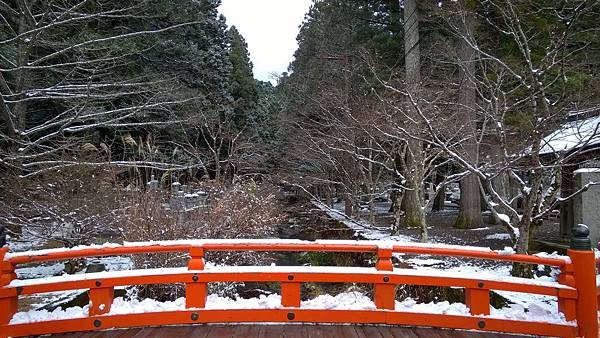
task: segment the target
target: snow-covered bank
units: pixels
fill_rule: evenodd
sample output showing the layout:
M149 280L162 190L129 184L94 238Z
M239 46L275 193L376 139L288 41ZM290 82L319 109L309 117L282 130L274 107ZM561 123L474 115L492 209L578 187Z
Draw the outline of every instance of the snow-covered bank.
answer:
M375 305L371 298L361 292L345 292L335 296L323 295L301 302L301 309L355 310L376 310ZM491 308L490 318L522 320L563 324L570 324L556 308L535 305L527 309L520 305L514 304L509 307L498 309ZM185 311L185 298L180 298L174 301L160 302L150 299L127 301L119 297L114 300L109 315L172 311ZM232 299L210 294L207 298L206 309L277 309L282 308L280 295L276 294L266 296L262 295L258 298L242 299ZM428 313L428 314L469 315L469 308L461 303L438 302L424 303L418 303L411 297L395 304L395 310L401 312ZM10 324L18 324L54 320L80 318L88 317L88 306L83 307L73 307L65 310L57 309L51 312L45 310L21 312L14 315Z
M319 201L313 200L312 203L319 209L324 212L330 217L342 223L351 229L355 231L355 236L369 240L383 240L381 239L409 242L413 242L417 240L413 237L404 235L390 236L389 232L380 229L368 223L348 218L348 217L338 210L330 208Z

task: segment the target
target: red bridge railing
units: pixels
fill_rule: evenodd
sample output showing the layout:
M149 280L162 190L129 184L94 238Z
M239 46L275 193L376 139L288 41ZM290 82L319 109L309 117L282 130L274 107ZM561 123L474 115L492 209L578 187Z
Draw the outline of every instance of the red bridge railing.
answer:
M199 240L193 241L138 243L65 249L53 249L22 253L10 253L7 247L0 248L1 273L0 278L0 336L20 336L147 326L211 323L277 322L348 323L408 325L568 337L577 336L598 337L597 288L594 253L590 250L569 250L568 257L542 257L531 255L507 254L482 248L369 241L319 241L315 242L270 240ZM538 264L556 267L561 271L558 282L552 283L516 278L504 278L497 280L467 276L446 275L442 272L396 269L392 265L393 253L422 254ZM189 256L188 266L183 268L137 270L123 272L103 272L25 280L16 279L15 267L28 263L63 260L86 257L157 253L160 252L187 252ZM277 251L374 253L378 257L374 268L342 267L273 267L257 266L205 268L204 254L210 251ZM18 308L19 296L48 292L89 289L89 313L88 317L21 323L10 323ZM122 314L110 314L115 287L119 286L180 283L185 284L185 309L176 311ZM207 283L232 281L247 282L279 282L281 286L281 307L274 309L206 309ZM301 284L306 282L336 282L373 284L376 309L370 310L307 309L301 307ZM490 289L545 295L557 297L559 309L568 322L558 323L490 318ZM454 287L465 289L465 302L471 314L457 315L395 311L395 289L402 284Z

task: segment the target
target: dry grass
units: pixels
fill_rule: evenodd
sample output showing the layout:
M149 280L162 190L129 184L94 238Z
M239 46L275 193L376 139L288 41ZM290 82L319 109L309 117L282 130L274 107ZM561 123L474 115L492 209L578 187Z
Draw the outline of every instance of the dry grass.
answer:
M196 188L208 193L207 205L183 212L170 209L169 204L169 194L162 192L148 192L132 196L125 214L119 227L125 240L132 241L220 238L269 238L276 237L276 224L281 221L280 207L277 203L274 187L269 185L257 185L253 181L228 187L205 184ZM240 265L255 265L268 264L273 260L269 254L249 252L231 253L216 253L207 254L207 261L213 264ZM173 253L141 255L134 257L135 268L152 268L185 266L188 259L186 255ZM138 288L137 298L153 298L161 300L172 299L183 296L183 286L153 285ZM230 284L218 284L210 291L225 294L233 294L235 287Z

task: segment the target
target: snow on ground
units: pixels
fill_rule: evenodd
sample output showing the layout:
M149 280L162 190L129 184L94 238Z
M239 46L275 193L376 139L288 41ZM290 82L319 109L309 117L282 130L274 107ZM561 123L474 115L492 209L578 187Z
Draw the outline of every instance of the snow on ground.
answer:
M558 314L558 303L556 297L524 293L505 291L492 291L514 303L507 308L501 309L514 316L518 316L516 310L512 309L515 305L519 310L526 311L532 311L536 312L540 307L552 314ZM511 266L504 263L499 263L493 267L485 267L479 266L471 262L465 262L457 258L454 260L463 262L459 265L451 267L444 267L444 273L449 275L468 276L478 276L482 279L499 280L511 279ZM440 271L440 266L448 261L441 261L441 263L434 266L425 259L421 260L417 259L409 259L408 261L414 267L422 271L428 271L435 272ZM548 276L534 277L533 279L541 283L548 282L555 282L555 278ZM492 311L492 316L494 315L494 311ZM518 319L517 317L510 318Z
M7 236L7 243L10 248L11 252L16 252L32 250L43 247L47 243L47 239L45 237L28 230L29 229L23 229L23 230L19 237Z
M64 273L65 264L62 261L57 263L43 264L32 266L19 267L15 271L19 279L30 279L51 276L57 276ZM103 264L106 271L116 271L129 270L133 268L133 263L130 257L120 256L113 256L111 257L101 257L87 258L86 266L93 264ZM81 271L77 273L83 273L86 271Z
M335 296L327 295L322 295L307 301L302 301L300 307L304 309L355 310L376 310L375 305L371 298L361 292L345 292ZM501 309L490 308L490 317L499 318L568 324L561 313L549 307L535 305L526 310L523 306L515 304L510 307ZM179 298L174 301L160 302L150 299L127 301L120 297L114 300L109 315L172 311L185 311L185 298ZM234 299L213 295L207 297L206 309L277 309L282 308L280 294L271 294L267 296L263 295L257 298L243 299ZM395 311L437 314L460 315L469 316L469 308L461 303L438 302L424 303L417 303L412 297L401 301L395 301ZM83 318L88 316L88 306L74 307L63 310L59 308L51 312L45 310L37 311L18 312L11 320L9 324L18 324L53 320Z
M447 264L447 261L439 259L425 258L418 258L414 257L416 258L410 258L403 260L405 262L410 264L410 266L418 267L429 266L443 266Z
M85 273L84 270L78 272L74 275L68 275L64 274L65 265L62 261L57 263L47 263L18 267L15 271L19 280L28 281L35 283L39 282L39 278L44 278L52 276L77 276ZM19 302L23 309L38 309L46 305L51 304L65 303L74 299L87 290L68 290L61 291L22 296L25 297ZM109 257L100 257L86 258L86 267L90 264L103 264L106 271L121 271L133 269L133 263L130 257L122 256L113 256Z
M50 276L54 276L59 275L63 273L65 267L64 263L60 262L60 263L47 264L43 264L34 266L20 267L15 270L16 273L19 279L30 279Z

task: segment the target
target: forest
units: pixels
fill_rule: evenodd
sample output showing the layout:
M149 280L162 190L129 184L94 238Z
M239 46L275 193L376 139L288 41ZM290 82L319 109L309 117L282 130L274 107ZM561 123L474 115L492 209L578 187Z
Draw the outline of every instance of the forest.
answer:
M510 248L518 253L531 253L531 234L568 201L594 186L595 182L567 190L564 174L586 161L599 159L596 146L600 141L600 1L500 0L417 1L413 0L315 0L300 27L293 63L273 83L255 80L245 37L219 13L220 0L147 1L143 0L3 0L0 7L0 228L10 245L23 250L52 246L71 247L113 240L136 241L195 238L277 238L277 225L287 222L281 195L301 196L342 221L374 225L384 204L387 236L415 233L415 239L428 243L439 224L430 216L454 210L444 220L461 232L494 223L504 229ZM214 256L214 261L262 260L262 256L221 256ZM536 269L516 263L513 275L532 277ZM142 258L133 263L151 266L157 262ZM83 269L74 262L70 273Z

